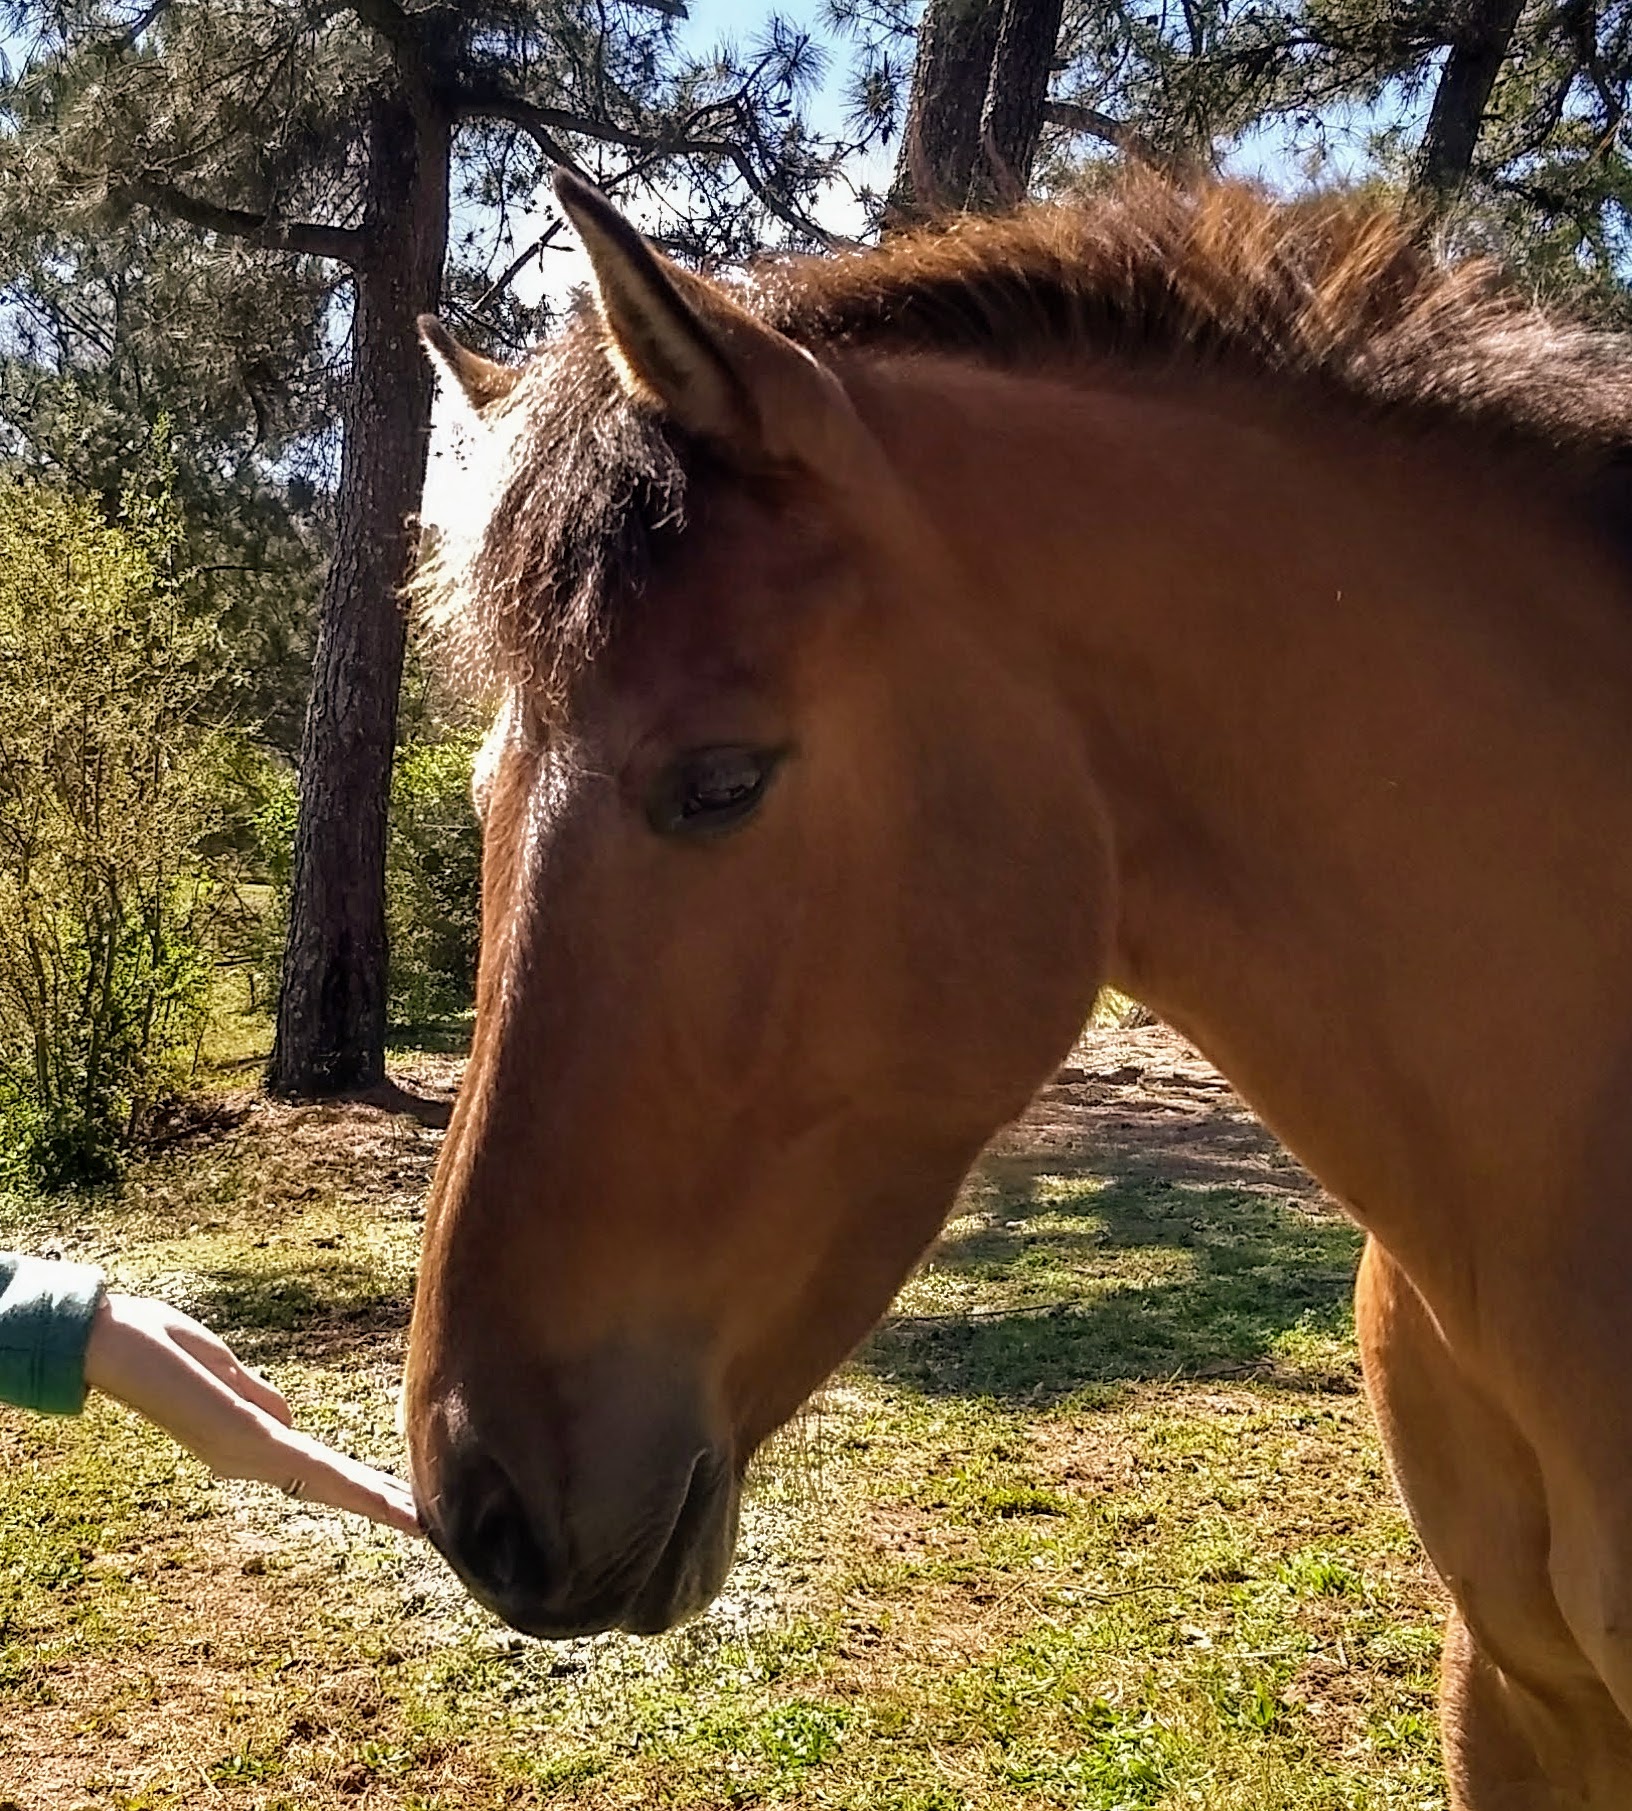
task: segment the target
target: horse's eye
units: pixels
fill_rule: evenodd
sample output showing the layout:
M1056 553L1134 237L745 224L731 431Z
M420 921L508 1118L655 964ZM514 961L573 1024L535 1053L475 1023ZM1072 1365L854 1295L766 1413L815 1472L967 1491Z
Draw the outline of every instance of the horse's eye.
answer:
M647 805L648 822L660 835L707 838L739 827L757 808L781 757L781 751L726 745L690 751L677 758L659 777Z

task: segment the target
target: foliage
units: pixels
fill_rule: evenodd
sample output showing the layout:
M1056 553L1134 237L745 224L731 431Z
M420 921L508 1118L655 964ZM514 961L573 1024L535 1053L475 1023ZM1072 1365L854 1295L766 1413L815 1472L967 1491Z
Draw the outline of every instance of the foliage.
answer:
M394 1022L413 1026L469 1008L473 1000L479 933L480 834L471 799L472 764L479 737L472 731L454 730L432 739L409 741L398 750L393 774L391 827L387 866L387 907L390 942L390 1003Z
M328 536L337 402L335 357L323 334L331 287L307 260L259 258L234 244L206 248L175 223L138 216L84 234L51 198L5 177L0 153L0 207L7 257L0 274L0 458L98 499L109 518L161 412L170 412L175 491L186 526L185 568L230 642L232 704L286 752L297 747L310 667L310 622Z
M480 736L473 730L430 719L411 724L394 760L386 880L391 1018L398 1026L418 1026L468 1010L473 1001L479 933L480 832L471 801L471 765ZM258 921L253 946L256 991L274 995L287 918L297 807L295 776L286 764L263 760L243 776L247 814L253 826L258 873L270 886L271 904Z
M137 218L143 238L174 245L174 221L211 235L208 260L185 275L186 315L205 331L193 352L201 368L253 406L271 442L318 389L338 335L312 334L313 302L327 293L339 318L348 310L345 234L358 226L359 172L369 161L372 102L419 85L449 131L455 227L445 299L467 332L519 351L539 335L548 311L520 300L516 280L565 244L561 221L531 214L549 166L565 162L651 212L660 238L693 256L740 255L772 238L821 243L812 210L823 189L882 124L862 121L851 137L816 131L804 105L825 64L813 35L770 11L745 39L696 48L678 36L679 3L649 0L607 8L586 0L546 5L438 0L297 7L270 0L137 6L116 0L67 7L44 0L0 0L18 55L0 104L15 129L0 153L0 213L54 226L94 259L95 234ZM231 240L248 242L240 260L269 274L275 286L269 319L246 335ZM188 345L175 334L169 356L185 361ZM173 281L188 262L166 260Z
M162 438L148 485L128 489L120 522L110 526L94 506L49 486L14 480L0 483L0 1165L8 1179L54 1186L109 1177L143 1112L184 1067L202 1026L214 931L227 901L203 849L219 826L225 737L210 711L221 674L215 623L191 606L175 557L182 538Z

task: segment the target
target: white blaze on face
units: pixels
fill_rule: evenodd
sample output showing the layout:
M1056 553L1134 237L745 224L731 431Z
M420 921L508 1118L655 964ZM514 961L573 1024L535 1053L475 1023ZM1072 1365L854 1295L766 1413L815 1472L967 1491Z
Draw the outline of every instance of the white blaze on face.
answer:
M538 897L542 856L554 822L570 798L576 769L571 753L559 746L548 747L537 761L520 828L519 859L516 882L520 902ZM487 812L500 764L513 736L522 733L524 707L519 687L509 689L473 761L471 783L473 803L486 833ZM502 1012L515 999L515 958L519 945L517 937L526 913L513 910L505 914L499 947L483 953L483 966L493 963L499 978L497 999Z
M519 705L516 690L507 691L491 726L474 757L471 784L473 804L479 819L485 820L487 805L503 750L516 720Z

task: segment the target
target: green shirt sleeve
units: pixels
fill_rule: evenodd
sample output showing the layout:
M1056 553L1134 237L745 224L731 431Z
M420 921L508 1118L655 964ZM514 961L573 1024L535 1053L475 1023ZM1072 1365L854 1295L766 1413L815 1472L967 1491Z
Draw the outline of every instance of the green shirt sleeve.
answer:
M92 1325L105 1290L102 1271L87 1265L39 1259L0 1251L0 1401L45 1413L76 1414L83 1408L86 1391L84 1363Z

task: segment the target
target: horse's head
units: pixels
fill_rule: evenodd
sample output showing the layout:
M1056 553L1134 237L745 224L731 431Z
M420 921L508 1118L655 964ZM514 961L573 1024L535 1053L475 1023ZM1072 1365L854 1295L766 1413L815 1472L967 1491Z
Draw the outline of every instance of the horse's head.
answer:
M461 578L467 634L504 644L508 694L479 769L485 840L482 965L474 1046L428 1214L405 1395L415 1484L427 1528L475 1593L519 1629L554 1637L605 1628L658 1631L704 1605L725 1577L747 1460L873 1325L940 1226L968 1164L1060 1060L1092 1000L1108 909L1105 845L1079 745L1047 692L979 635L958 572L868 414L885 408L878 372L836 374L718 289L665 264L593 192L567 184L563 197L594 259L599 331L510 381L432 332L447 367L512 445L510 473ZM644 548L641 583L618 557Z

